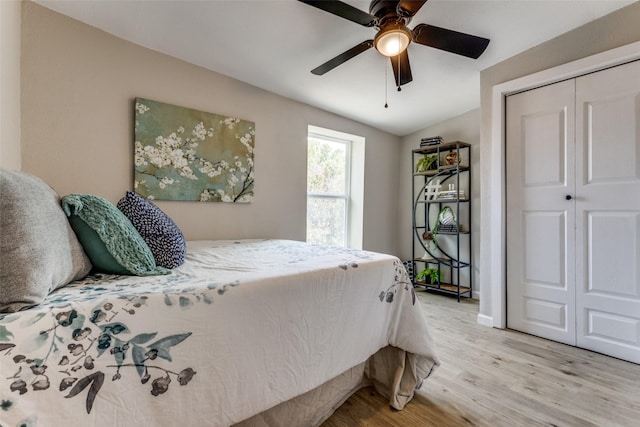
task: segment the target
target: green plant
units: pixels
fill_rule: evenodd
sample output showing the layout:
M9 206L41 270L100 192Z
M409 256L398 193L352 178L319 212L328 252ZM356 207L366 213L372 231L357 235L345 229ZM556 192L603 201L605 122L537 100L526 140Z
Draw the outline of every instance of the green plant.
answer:
M445 206L438 212L437 216L436 221L432 230L431 231L431 238L432 242L436 248L438 248L437 235L440 230L441 223L442 219L447 212L453 216L455 223L455 217L452 208L449 206Z
M426 155L424 156L416 162L416 173L423 172L433 168L437 164L438 154L434 154L432 155Z
M437 268L428 267L419 272L415 277L415 280L422 280L427 278L428 275L431 284L440 283L442 280L442 274Z

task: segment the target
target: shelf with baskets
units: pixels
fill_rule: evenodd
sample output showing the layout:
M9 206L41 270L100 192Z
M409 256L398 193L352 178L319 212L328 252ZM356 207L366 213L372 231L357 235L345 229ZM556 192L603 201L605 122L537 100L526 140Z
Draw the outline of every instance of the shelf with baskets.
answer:
M412 151L413 246L412 257L414 275L413 286L454 295L458 298L472 296L471 246L471 169L469 165L471 157L471 145L460 141L425 146Z

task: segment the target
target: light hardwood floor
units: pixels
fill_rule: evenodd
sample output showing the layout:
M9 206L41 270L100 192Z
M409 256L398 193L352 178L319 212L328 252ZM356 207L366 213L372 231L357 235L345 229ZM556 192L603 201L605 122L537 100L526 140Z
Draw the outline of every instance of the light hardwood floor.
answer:
M622 361L599 354L510 330L500 330L476 325L477 301L463 300L459 305L454 298L418 290L418 297L422 304L436 344L441 364L403 411L391 410L387 402L371 388L362 389L341 406L321 427L388 426L493 426L571 426L640 427L640 365Z

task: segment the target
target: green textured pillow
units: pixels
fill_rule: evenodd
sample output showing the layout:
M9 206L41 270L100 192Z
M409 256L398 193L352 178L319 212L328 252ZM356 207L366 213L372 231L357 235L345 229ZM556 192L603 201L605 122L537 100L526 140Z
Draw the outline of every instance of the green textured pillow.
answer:
M74 231L96 270L107 273L144 276L162 274L168 274L169 270L156 265L152 252L128 219L115 206L105 199L99 196L84 194L71 194L62 198L62 206Z
M91 269L91 265L60 206L60 199L57 193L40 179L27 173L0 169L0 313L17 311L41 303L52 291L87 275Z

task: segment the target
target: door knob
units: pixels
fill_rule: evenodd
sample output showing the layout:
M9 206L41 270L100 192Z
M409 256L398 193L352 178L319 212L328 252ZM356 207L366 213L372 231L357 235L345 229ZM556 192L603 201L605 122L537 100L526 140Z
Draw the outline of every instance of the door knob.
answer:
M565 198L567 200L572 200L572 196L570 195L566 195Z

